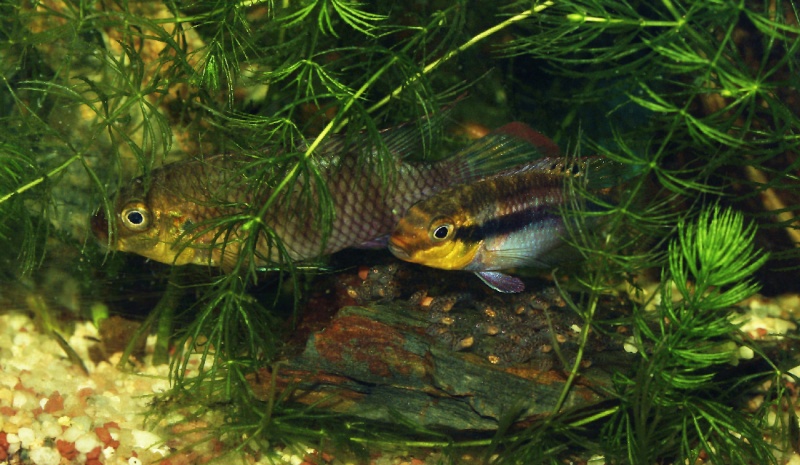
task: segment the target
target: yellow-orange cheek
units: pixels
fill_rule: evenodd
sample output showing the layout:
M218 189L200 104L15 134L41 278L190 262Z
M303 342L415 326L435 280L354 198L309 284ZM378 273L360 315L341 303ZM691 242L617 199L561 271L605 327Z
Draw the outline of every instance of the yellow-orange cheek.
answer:
M431 267L449 270L458 270L463 269L469 265L473 260L477 252L477 247L467 247L465 243L457 242L417 251L412 254L410 261Z

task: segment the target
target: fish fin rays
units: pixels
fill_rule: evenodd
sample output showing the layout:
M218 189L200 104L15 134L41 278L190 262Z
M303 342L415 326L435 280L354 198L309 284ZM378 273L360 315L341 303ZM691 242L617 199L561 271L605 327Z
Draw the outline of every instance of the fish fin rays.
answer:
M541 254L541 252L537 251L529 245L518 247L509 247L502 244L493 247L487 243L485 246L485 250L491 257L496 258L511 260L518 266L530 262L533 256Z
M524 291L525 287L523 282L518 278L495 271L483 271L474 273L488 286L498 292L505 293L518 293Z
M614 187L624 183L637 176L644 170L645 166L641 165L627 164L603 157L597 156L586 158L585 164L586 188L590 190L599 190Z
M405 159L411 157L418 157L422 154L430 153L434 142L440 137L443 130L444 123L450 112L449 110L444 110L440 112L424 118L422 122L418 124L413 124L409 123L400 127L383 131L383 139L388 151L401 159Z
M334 153L347 151L364 155L374 158L383 146L393 156L400 159L419 157L423 153L428 153L434 141L440 139L444 124L450 113L450 109L446 108L441 111L434 113L422 118L418 123L409 122L393 127L376 131L381 137L381 143L376 143L374 137L375 131L370 132L363 130L355 134L345 135L334 135L327 137L317 149L317 153ZM302 142L299 147L301 151L307 149L307 142Z
M550 269L565 263L581 259L579 252L570 244L563 242L549 248L544 251L534 251L531 246L508 248L489 249L488 246L486 250L491 256L493 264L506 264L504 268L528 267L539 269Z
M493 131L494 133L507 135L519 140L525 141L533 146L538 148L539 153L546 157L558 157L560 154L560 149L556 143L546 136L535 130L526 124L521 122L511 122Z
M386 234L369 240L354 246L352 248L361 249L382 249L388 247L389 243L390 234Z
M551 140L522 123L514 122L502 127L479 139L456 153L448 159L456 163L466 165L466 173L459 183L466 183L511 171L539 159L558 156L558 147Z

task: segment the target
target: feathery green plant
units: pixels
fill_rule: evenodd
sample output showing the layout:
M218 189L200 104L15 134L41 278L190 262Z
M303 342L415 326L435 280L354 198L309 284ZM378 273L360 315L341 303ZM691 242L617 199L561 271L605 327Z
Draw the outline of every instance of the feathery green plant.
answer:
M192 286L200 295L193 307L165 309L166 318L185 318L191 322L174 336L179 352L173 360L177 397L227 401L233 416L249 423L229 427L255 441L320 441L333 430L346 443L488 446L491 439L459 442L419 430L381 430L353 419L344 430L321 426L344 421L335 415L295 406L279 396L264 404L254 399L246 376L273 364L281 346L276 314L283 318L301 298L305 277L299 264L281 263L279 284L261 301L252 297L252 285L265 279L250 261L258 234L269 235L279 251L284 245L258 218L302 175L320 180L319 161L331 136L365 137L383 149L378 130L434 114L466 89L471 94L452 111L492 127L518 118L566 145L601 153L641 172L619 204L577 217L576 225L604 215L603 230L578 227L571 240L587 258L586 273L574 276L585 292L570 306L584 317L586 330L607 331L596 312L599 296L647 267L664 268L660 325L653 328L643 313L636 320L641 364L617 379L618 407L600 406L592 412L555 411L550 421L524 432L499 435L494 444L513 458L554 460L578 442L626 462L649 463L664 457L690 457L712 445L722 459L766 458L763 443L738 444L727 431L756 434L741 412L714 399L733 398L734 391L718 384L715 373L731 359L729 340L734 330L723 309L757 289L747 278L767 260L752 251L760 233L728 210L699 209L706 203L736 204L773 232L771 256L787 268L797 268L798 141L799 13L791 1L609 0L366 3L343 0L106 2L1 3L0 41L0 258L5 279L38 270L57 236L92 255L87 220L94 208L111 210L115 188L175 159L229 152L253 154L253 163L242 169L249 179L264 179L247 188L276 190L266 205L251 205L239 215L201 225L198 229L246 224L251 234L233 274L208 276ZM318 202L311 193L303 200L324 232L333 214L323 183L316 182ZM190 351L201 352L205 375L191 381L182 377ZM441 135L419 123L422 157L433 156ZM364 156L389 184L394 172L380 149L377 159ZM608 422L598 437L584 435L600 419ZM672 305L667 282L674 282L682 302ZM142 262L118 255L105 258L119 270L119 261ZM265 147L282 147L281 157L265 157ZM581 375L577 361L570 371L571 381ZM725 235L742 232L732 244ZM658 247L674 237L667 252Z
M618 374L616 381L622 407L605 428L614 437L625 437L627 446L618 452L633 463L646 463L673 453L678 461L694 461L704 452L716 463L775 463L771 448L763 438L757 420L735 407L744 401L739 390L720 377L720 369L736 360L740 342L736 326L731 320L731 306L756 292L759 287L752 281L751 274L766 262L767 256L753 248L754 225L745 225L741 214L715 206L703 209L695 223L681 222L678 227L678 237L670 242L668 267L662 280L663 286L654 316L642 311L637 313L635 339L641 358L634 374ZM680 299L673 299L672 285L680 292Z
M777 370L732 381L721 373L735 361L742 341L731 318L731 305L755 293L758 287L751 279L753 272L763 265L768 257L753 248L754 225L745 225L742 214L715 206L703 209L695 221L682 221L678 226L678 237L671 241L658 304L655 311L645 311L645 303L634 314L634 335L630 343L637 349L638 361L630 369L614 374L613 401L604 401L593 407L553 412L552 416L520 433L501 437L497 445L506 447L500 463L555 463L564 450L584 449L589 453L601 455L607 463L647 464L667 460L674 463L695 462L703 453L715 463L776 463L775 450L764 438L765 418L736 408L746 401L747 385L771 377L780 385L781 371ZM603 320L588 312L583 334L588 334L590 330L605 331ZM586 304L574 308L594 308L602 287L589 289ZM572 369L574 375L580 364L582 349ZM673 299L672 285L681 293L680 299ZM596 283L607 278L595 269Z

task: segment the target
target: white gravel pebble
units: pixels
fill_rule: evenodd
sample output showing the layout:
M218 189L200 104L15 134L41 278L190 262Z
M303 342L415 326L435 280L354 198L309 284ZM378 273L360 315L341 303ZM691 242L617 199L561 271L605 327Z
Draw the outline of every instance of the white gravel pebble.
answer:
M0 372L0 385L4 386L8 388L13 388L18 382L17 377L10 373Z
M18 435L14 433L8 433L6 439L6 441L10 444L18 444L20 443L20 439Z
M90 432L82 435L75 440L75 449L80 452L85 454L91 451L102 444L94 432Z
M79 428L71 426L62 433L61 437L64 441L71 442L75 442L84 432Z
M29 448L34 442L36 438L35 432L31 428L23 427L18 429L17 435L23 448Z
M60 436L63 430L59 424L53 419L42 419L40 415L39 419L41 422L41 432L44 437L51 438L55 438Z
M32 462L37 465L59 465L61 459L61 455L56 449L48 447L40 447L31 450L29 456Z
M84 415L82 416L73 417L71 421L72 426L79 429L83 432L88 432L92 425L92 419Z
M112 447L105 447L102 451L104 457L108 460L108 459L112 459L115 457L116 453L115 449Z
M145 449L149 449L155 446L163 440L159 436L148 431L140 430L133 430L132 433L134 441L134 447Z
M29 393L20 390L16 390L13 394L12 407L17 409L21 409L26 407L26 405L31 397Z
M9 444L7 451L9 455L15 454L16 452L20 450L20 441L17 435L13 433L8 433L6 439Z

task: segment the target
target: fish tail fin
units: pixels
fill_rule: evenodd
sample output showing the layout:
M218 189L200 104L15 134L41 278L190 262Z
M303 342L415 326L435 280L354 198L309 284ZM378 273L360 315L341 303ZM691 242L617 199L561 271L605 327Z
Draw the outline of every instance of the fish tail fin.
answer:
M470 182L500 173L541 158L558 156L559 148L553 141L523 123L517 122L512 122L475 141L446 160L450 168L454 184L458 184Z
M636 201L637 197L629 198L628 190L631 185L627 182L644 173L646 166L640 164L628 163L600 156L594 156L585 158L571 164L574 175L567 178L565 187L569 193L578 195L568 195L568 208L560 213L565 218L583 214L578 212L591 212L598 213L602 216L610 212L627 198ZM568 226L577 227L580 222L570 221L564 221ZM600 217L593 217L587 220L594 225Z
M645 170L645 166L640 164L626 163L599 156L585 158L585 166L582 173L585 178L585 187L590 190L597 190L608 189L622 184L632 179L641 174Z

